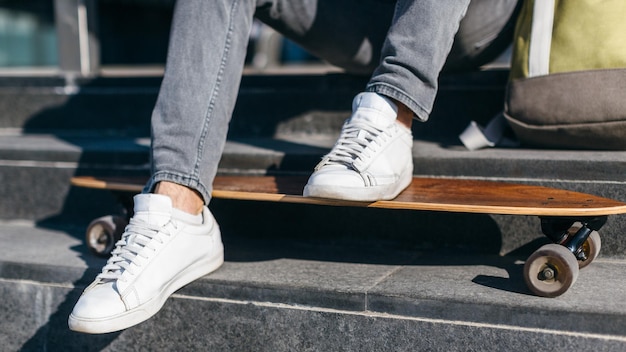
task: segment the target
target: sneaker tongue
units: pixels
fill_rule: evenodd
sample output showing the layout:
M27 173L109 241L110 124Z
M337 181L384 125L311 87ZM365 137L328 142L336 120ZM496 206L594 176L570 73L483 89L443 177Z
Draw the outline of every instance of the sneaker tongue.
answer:
M166 196L154 194L139 194L134 197L134 216L136 219L160 226L163 226L170 221L172 212L172 203L170 198Z
M353 121L358 120L365 120L374 125L383 128L388 126L396 120L397 114L397 107L392 101L387 98L376 93L368 93L360 93L355 99L353 110L355 110L351 118Z

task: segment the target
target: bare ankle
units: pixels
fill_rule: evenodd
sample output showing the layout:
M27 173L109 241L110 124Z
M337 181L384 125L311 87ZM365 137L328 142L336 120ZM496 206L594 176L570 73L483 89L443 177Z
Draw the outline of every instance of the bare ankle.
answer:
M154 191L155 194L165 195L171 197L173 207L180 210L194 215L201 213L204 203L202 196L196 191L190 188L174 183L166 181L162 181L157 184Z
M398 112L397 113L397 121L399 122L408 128L411 128L414 114L412 110L411 110L403 104L396 100L393 100L397 107Z

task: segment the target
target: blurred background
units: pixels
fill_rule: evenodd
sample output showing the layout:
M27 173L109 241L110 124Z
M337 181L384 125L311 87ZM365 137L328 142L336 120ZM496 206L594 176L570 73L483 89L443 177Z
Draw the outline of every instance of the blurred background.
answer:
M83 76L87 76L126 71L156 73L164 66L174 0L0 0L0 71L4 74L16 73L45 74L73 73ZM250 38L249 54L246 61L249 69L264 70L287 64L321 64L317 59L262 24L255 23Z

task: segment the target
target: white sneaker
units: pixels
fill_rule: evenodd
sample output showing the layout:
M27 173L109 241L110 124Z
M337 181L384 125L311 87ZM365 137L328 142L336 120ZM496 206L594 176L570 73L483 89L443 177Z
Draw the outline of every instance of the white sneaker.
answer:
M368 93L357 94L353 102L353 113L343 126L340 137L332 149L316 167L304 189L303 196L360 201L392 200L411 183L413 170L412 151L413 138L410 129L396 121L397 108L392 101L376 93Z
M202 224L196 225L181 221L172 216L174 211L169 197L152 194L135 195L135 213L107 263L91 285L86 288L76 304L69 318L68 324L71 330L88 333L106 333L120 330L130 327L146 320L158 312L170 295L183 286L219 268L223 263L223 247L219 227L208 209L204 207Z

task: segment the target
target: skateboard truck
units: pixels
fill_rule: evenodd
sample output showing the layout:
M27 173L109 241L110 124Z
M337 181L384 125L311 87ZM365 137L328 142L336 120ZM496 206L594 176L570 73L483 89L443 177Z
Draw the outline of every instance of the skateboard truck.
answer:
M599 231L607 222L608 216L598 216L594 217L541 217L541 224L542 232L554 243L562 245L568 249L575 255L578 260L585 261L589 259L589 254L585 250L585 243L594 231Z

